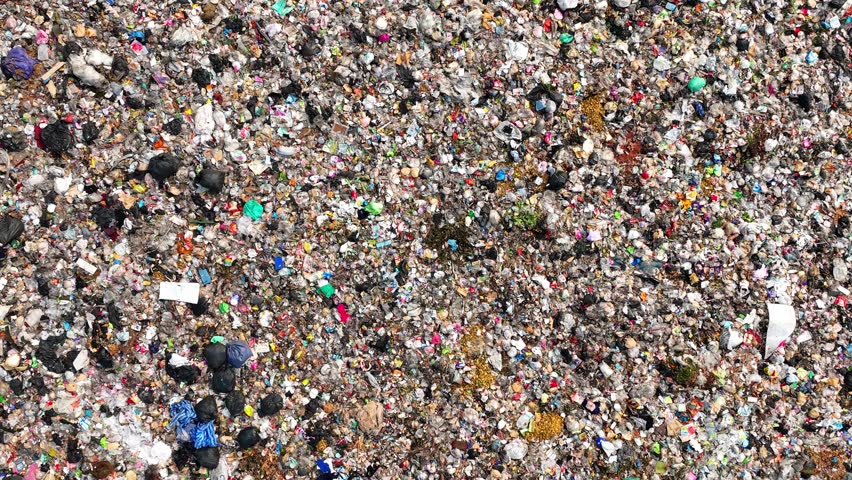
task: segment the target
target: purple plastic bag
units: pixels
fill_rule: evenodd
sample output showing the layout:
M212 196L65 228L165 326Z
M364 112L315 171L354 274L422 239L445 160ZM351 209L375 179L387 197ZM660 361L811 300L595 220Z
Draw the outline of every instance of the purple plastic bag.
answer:
M30 78L33 74L35 65L38 61L29 57L25 49L21 47L14 47L9 52L0 65L4 73L18 80L25 80Z

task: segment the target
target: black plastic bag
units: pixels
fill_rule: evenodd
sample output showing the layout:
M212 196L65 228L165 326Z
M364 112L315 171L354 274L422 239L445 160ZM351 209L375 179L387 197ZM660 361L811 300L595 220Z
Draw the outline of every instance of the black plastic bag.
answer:
M83 51L82 47L77 43L73 41L69 41L61 46L60 50L64 60L68 60L72 55L80 55Z
M115 56L112 63L111 70L111 74L114 80L119 81L129 74L129 65L126 59L122 56Z
M19 378L14 378L7 383L11 391L16 395L21 395L24 390L23 381Z
M562 171L557 171L549 176L546 187L549 190L554 191L558 191L562 189L566 186L568 180L568 176L566 172Z
M311 58L315 56L321 52L321 47L318 42L314 39L309 39L300 47L299 51L300 55L306 58Z
M192 312L195 316L200 316L208 312L209 304L208 300L201 296L196 304L191 304L190 308Z
M100 128L93 122L88 122L83 125L82 132L82 138L83 142L87 145L93 144L98 137L100 133Z
M40 138L45 150L55 155L59 155L68 151L72 146L74 142L68 126L60 122L54 122L41 129Z
M259 413L261 417L271 416L277 414L283 407L283 398L278 393L272 393L263 398L260 403Z
M118 222L117 210L112 208L105 207L98 205L92 209L91 218L101 229L104 229L117 226Z
M178 367L174 367L168 364L166 366L166 373L176 381L188 384L192 384L200 377L201 373L199 368L193 365L186 365Z
M208 57L211 67L215 73L220 74L224 72L226 64L222 57L216 54L210 53Z
M220 193L224 187L225 176L225 172L213 169L206 168L199 172L196 178L196 183L213 193Z
M195 450L195 459L197 464L202 467L209 469L213 469L217 467L219 462L219 452L218 447L206 447Z
M64 342L66 338L62 335L57 335L41 341L35 353L36 357L48 371L55 373L64 373L64 366L57 353Z
M24 231L24 225L22 221L14 217L6 215L0 220L0 246L8 244L17 239Z
M207 363L209 369L214 370L218 370L225 365L227 358L227 347L221 343L210 343L204 347L203 355Z
M193 454L193 450L191 444L181 444L177 449L173 450L172 459L176 467L180 470L186 467L189 463L191 459Z
M0 147L10 152L19 152L25 150L28 144L28 140L25 133L18 131L8 131L0 135Z
M172 135L179 135L182 130L182 120L179 118L175 118L165 124L164 129L166 132Z
M151 388L145 387L141 387L137 392L137 396L147 405L153 404L155 400L154 392Z
M220 371L214 372L211 382L211 389L217 393L229 393L234 390L236 383L236 379L234 371L231 369L225 369Z
M95 360L97 365L103 368L108 370L114 368L114 361L109 351L105 348L98 348L94 353Z
M209 71L203 68L195 68L192 72L191 77L193 81L200 88L205 88L210 84L212 80L212 76Z
M214 420L218 417L218 408L215 397L211 395L209 395L197 403L194 408L198 422L202 423Z
M257 428L253 427L248 427L240 431L236 439L240 449L243 450L248 449L258 444L261 440Z
M245 398L243 394L238 390L234 390L227 395L224 402L227 409L231 417L236 417L241 414L242 414L245 408Z
M159 181L162 181L176 174L178 169L180 166L180 159L174 155L167 153L162 153L152 158L149 162L147 172L151 174L152 177Z

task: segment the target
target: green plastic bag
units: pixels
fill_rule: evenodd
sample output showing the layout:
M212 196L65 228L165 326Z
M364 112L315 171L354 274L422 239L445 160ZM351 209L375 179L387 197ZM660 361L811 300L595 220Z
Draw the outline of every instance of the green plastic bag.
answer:
M281 16L285 16L293 10L293 7L287 5L287 0L277 0L272 7L273 10Z
M329 283L325 283L321 285L320 285L317 290L326 298L330 298L335 292L335 288Z
M263 213L263 206L253 199L245 203L243 210L243 214L251 218L255 221L259 220Z
M706 80L700 77L694 77L690 79L687 86L690 91L694 93L697 92L706 86Z
M378 215L382 213L383 209L383 204L378 202L370 201L365 208L370 214L374 215Z

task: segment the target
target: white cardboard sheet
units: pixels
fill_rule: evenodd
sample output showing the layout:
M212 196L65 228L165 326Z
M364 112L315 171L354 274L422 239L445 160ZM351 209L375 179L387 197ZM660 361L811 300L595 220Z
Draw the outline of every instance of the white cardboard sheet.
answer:
M193 282L160 282L159 300L167 300L184 302L194 304L198 302L200 291L200 284Z

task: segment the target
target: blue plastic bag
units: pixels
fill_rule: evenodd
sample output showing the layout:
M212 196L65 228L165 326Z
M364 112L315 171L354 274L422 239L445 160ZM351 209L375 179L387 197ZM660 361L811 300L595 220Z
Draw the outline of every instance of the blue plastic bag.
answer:
M241 341L229 342L227 348L227 359L230 366L234 368L240 368L252 357L253 353L251 349L246 342Z
M208 421L196 426L192 436L193 442L196 449L208 447L217 447L218 445L214 429L213 421Z
M186 428L192 421L196 419L196 415L192 404L186 400L182 400L182 401L171 404L169 408L171 420L169 424L169 428Z

